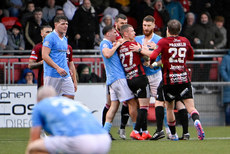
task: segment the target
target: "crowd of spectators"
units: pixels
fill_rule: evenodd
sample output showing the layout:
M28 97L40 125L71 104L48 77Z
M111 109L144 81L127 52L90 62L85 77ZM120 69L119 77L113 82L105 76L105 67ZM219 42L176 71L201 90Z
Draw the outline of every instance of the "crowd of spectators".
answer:
M92 49L97 48L98 45L103 38L101 31L105 25L113 24L114 17L119 13L123 13L129 18L136 20L137 25L135 30L137 34L142 34L142 20L147 15L153 15L156 21L155 33L165 37L166 23L171 19L177 19L182 23L183 27L181 35L186 36L190 41L194 48L203 48L207 49L222 48L230 48L230 33L226 33L230 28L230 15L227 6L230 6L230 2L227 0L220 0L216 1L212 0L132 0L52 0L1 0L0 15L0 50L7 49L15 50L32 49L35 44L41 41L40 32L40 26L48 24L53 26L53 20L56 15L66 15L69 21L69 27L67 35L69 40L69 44L75 49Z

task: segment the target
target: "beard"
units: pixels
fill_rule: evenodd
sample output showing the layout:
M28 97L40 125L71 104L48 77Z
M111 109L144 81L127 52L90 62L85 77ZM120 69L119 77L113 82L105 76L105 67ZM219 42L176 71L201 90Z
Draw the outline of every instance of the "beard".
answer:
M153 30L149 30L151 31L143 31L143 34L146 36L150 36L153 32Z

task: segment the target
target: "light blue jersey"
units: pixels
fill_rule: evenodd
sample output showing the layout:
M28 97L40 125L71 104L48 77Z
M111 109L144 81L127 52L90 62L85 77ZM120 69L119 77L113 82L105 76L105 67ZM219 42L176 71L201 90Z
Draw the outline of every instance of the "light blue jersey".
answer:
M66 37L60 38L55 30L54 31L46 36L43 42L43 46L50 48L51 50L49 55L54 62L60 67L64 69L64 70L69 74L65 76L65 78L70 77L69 70L67 63L66 54L68 47L67 39ZM60 78L62 77L54 68L49 65L44 61L43 65L44 69L44 77L48 76L51 77Z
M104 40L100 43L100 51L103 58L105 68L106 72L106 84L109 85L110 85L117 80L120 79L126 78L125 75L124 70L121 63L117 53L116 51L110 58L105 58L102 52L103 49L106 48L112 49L113 45L112 42L106 39L102 39Z
M147 76L152 75L156 73L162 69L160 67L153 69L152 69L149 67L144 66L144 69ZM161 37L157 35L155 33L149 41L150 42L154 42L156 45L158 42L162 37ZM139 35L141 36L136 36L135 38L136 42L140 43L142 46L144 42L145 35ZM158 56L156 60L157 61L159 61L161 58L161 56Z
M76 136L88 134L105 134L107 133L102 127L96 119L88 109L86 109L86 107L79 103L65 97L53 97L44 99L37 104L35 106L33 110L32 117L32 125L33 127L40 126L47 132L52 135L55 136Z

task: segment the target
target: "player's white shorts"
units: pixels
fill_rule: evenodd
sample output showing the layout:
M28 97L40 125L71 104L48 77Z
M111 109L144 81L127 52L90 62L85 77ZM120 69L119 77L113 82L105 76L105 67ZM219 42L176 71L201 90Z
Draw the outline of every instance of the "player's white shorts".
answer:
M100 154L105 154L109 152L111 144L111 139L109 135L107 134L90 135L86 134L88 135L82 135L74 137L60 136L49 136L45 138L44 139L45 146L48 152L51 154L61 153L72 154L82 153L83 154L93 154L91 153Z
M55 88L56 91L59 96L66 95L70 95L74 96L75 95L74 92L74 85L71 77L65 78L56 78L47 76L47 77L44 78L44 85L49 85Z
M118 101L123 102L131 99L135 97L134 96L133 92L129 89L128 84L126 79L120 79L118 80L117 80L110 85L109 88L110 95L111 101L115 101L120 100Z
M147 77L149 81L150 89L150 93L152 97L156 97L157 95L157 89L162 79L162 71L161 70L156 73L152 75L148 75Z

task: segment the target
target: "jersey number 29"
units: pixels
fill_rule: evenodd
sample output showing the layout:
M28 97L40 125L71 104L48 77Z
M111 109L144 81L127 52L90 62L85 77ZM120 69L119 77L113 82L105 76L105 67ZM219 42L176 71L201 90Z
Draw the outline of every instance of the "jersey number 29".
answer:
M184 57L185 59L187 49L185 48L169 48L168 52L171 53L172 53L172 55L169 59L169 62L172 63L184 63Z

